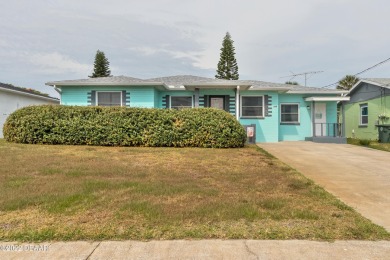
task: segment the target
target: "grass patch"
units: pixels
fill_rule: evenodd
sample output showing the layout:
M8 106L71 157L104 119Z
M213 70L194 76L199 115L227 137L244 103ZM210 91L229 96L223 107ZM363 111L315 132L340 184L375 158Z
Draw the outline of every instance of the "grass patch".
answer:
M23 241L133 239L137 240L160 239L300 239L328 240L341 239L389 239L390 235L382 228L372 223L307 178L256 146L233 149L119 147L59 146L15 144L0 140L0 156L2 163L0 170L0 240Z
M261 206L266 209L269 210L279 210L283 208L287 203L286 199L284 198L267 198L261 202Z
M379 150L386 151L390 152L390 143L381 143L377 141L364 139L348 138L347 141L348 144L356 145L360 146L364 146L375 149Z

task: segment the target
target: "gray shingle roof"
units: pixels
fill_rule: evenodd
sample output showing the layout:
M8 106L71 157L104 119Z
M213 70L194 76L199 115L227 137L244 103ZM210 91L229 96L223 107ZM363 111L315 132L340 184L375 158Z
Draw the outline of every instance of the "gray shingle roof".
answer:
M287 93L295 93L293 92L299 93L303 93L301 92L308 93L330 93L328 94L335 93L347 93L347 91L345 91L334 89L322 88L303 86L297 85L293 85L293 88Z
M160 82L165 84L168 86L177 88L177 87L193 85L199 84L200 85L221 85L219 86L228 85L237 85L244 84L240 81L236 80L227 80L211 78L195 76L191 75L178 75L176 76L171 76L155 78L147 79L144 81L149 81Z
M110 77L105 77L93 78L83 79L69 80L57 81L47 82L46 85L75 85L79 84L82 85L105 84L109 84L113 85L116 84L121 85L132 84L142 82L144 82L144 80L138 78L123 76L114 76Z
M274 83L254 80L227 80L187 75L178 75L176 76L172 76L144 79L122 76L117 76L98 78L94 78L75 80L55 81L46 83L46 85L56 85L60 86L73 85L105 85L103 84L112 85L157 85L176 88L179 88L183 86L193 86L197 84L205 86L207 85L214 86L246 86L246 88L250 87L254 90L274 90L286 91L289 93L331 93L343 93L343 91L322 88L308 87L278 83Z
M384 85L389 86L390 84L390 78L362 78L363 81L368 81L376 83L380 85Z
M352 92L356 91L356 89L360 88L362 82L364 82L378 85L378 86L390 89L390 78L362 78L350 89L347 95L351 96Z
M175 76L172 76L162 77L147 79L144 81L161 82L166 84L166 85L178 87L181 86L188 84L198 83L213 82L218 81L216 80L211 78L203 77L188 75L179 75Z

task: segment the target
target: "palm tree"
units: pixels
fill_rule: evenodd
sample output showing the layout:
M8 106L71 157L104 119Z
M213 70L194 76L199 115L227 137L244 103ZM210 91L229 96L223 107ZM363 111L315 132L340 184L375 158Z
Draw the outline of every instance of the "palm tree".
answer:
M299 85L299 83L295 81L286 81L285 84L292 85Z
M350 90L359 80L359 78L355 76L351 75L346 75L345 77L341 79L338 83L337 89L346 90Z

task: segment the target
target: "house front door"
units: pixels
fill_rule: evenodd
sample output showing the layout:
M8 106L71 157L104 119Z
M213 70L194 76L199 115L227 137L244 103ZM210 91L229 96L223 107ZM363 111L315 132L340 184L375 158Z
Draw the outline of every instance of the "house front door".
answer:
M224 110L224 97L212 96L210 98L210 107L212 107Z
M314 117L315 129L315 136L327 136L326 114L326 103L315 103Z

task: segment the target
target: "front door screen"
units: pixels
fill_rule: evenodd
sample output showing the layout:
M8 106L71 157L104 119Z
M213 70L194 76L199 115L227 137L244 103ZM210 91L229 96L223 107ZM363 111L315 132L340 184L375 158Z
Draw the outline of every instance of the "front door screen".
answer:
M224 107L224 98L222 97L211 97L210 100L210 107L212 107L220 109L222 109L223 111Z

